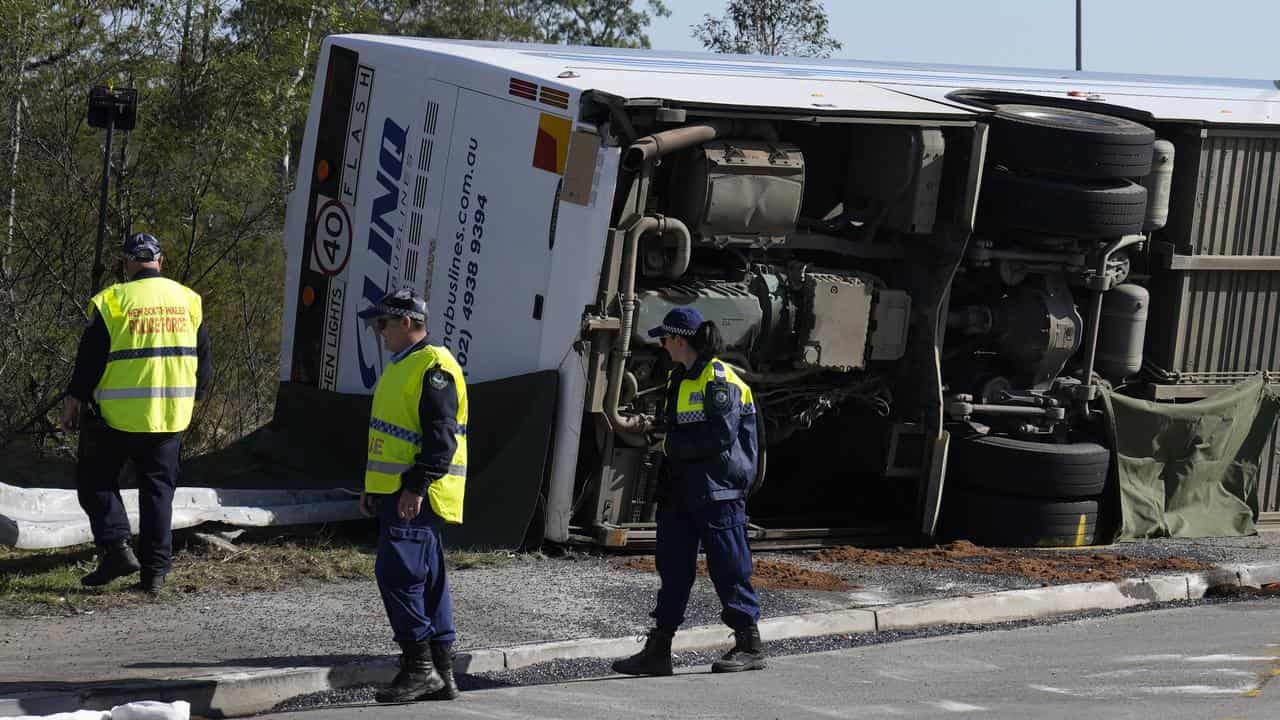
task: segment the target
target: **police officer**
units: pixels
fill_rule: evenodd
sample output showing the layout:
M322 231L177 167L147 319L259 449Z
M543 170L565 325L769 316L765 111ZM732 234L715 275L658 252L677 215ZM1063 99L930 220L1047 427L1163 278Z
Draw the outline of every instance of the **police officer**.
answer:
M721 618L734 632L735 646L712 665L712 672L734 672L764 668L765 657L757 624L760 616L759 600L751 583L752 561L747 539L745 507L747 490L755 475L758 452L756 418L751 389L717 355L723 350L718 326L705 320L694 307L677 307L665 315L662 325L649 331L649 336L658 338L674 364L659 413L659 429L665 430L666 467L659 487L656 562L661 584L654 612L655 624L641 653L612 664L616 672L634 675L672 675L671 641L682 621L695 575L699 544L704 549L710 576L722 604Z
M122 246L124 282L112 285L92 297L89 304L90 325L82 334L60 424L68 433L81 428L76 478L79 503L88 516L100 557L99 566L80 580L85 586L99 586L142 569L140 582L131 588L155 595L160 591L171 565L171 531L172 501L178 477L182 432L188 427L196 401L205 398L212 372L208 335L203 321L201 297L192 290L161 275L163 260L159 239L144 232L127 237ZM138 556L129 548L130 526L120 495L119 476L126 461L133 461L138 481L140 520Z
M390 292L359 316L374 323L392 357L375 387L370 420L365 486L360 502L364 514L379 517L380 531L374 571L395 639L402 650L400 670L391 685L376 694L378 702L402 702L422 699L453 700L459 693L452 671L452 644L456 637L441 534L441 525L462 523L467 454L466 429L468 410L464 373L448 349L426 344L427 304L414 290L405 288Z

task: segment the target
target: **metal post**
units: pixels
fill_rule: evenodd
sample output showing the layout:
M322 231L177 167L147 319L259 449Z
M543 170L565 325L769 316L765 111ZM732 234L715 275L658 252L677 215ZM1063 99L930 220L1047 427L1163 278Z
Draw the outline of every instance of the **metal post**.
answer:
M1083 0L1076 0L1076 27L1075 50L1075 71L1082 71L1082 4Z
M100 281L105 268L102 258L105 238L106 213L108 198L109 179L114 122L114 111L109 114L106 126L106 134L100 196L100 201L97 238L92 273L92 281L91 290L96 293L100 288Z

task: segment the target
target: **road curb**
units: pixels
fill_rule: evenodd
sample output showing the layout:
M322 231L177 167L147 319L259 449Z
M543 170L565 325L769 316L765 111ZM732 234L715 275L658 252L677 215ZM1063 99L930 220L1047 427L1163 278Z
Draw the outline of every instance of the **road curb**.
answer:
M761 634L766 641L920 628L940 625L981 624L1037 619L1081 611L1129 608L1151 603L1203 598L1208 588L1219 585L1259 586L1280 581L1280 563L1226 564L1205 572L1005 591L909 603L869 609L848 609L762 619ZM211 717L238 717L264 712L286 700L301 695L390 680L397 670L394 657L382 657L328 667L299 667L217 674L174 680L95 684L77 691L42 691L0 699L0 715L41 715L85 709L103 709L136 700L190 701L192 714ZM454 668L468 674L498 672L556 660L624 657L637 651L640 643L636 637L575 639L458 652ZM713 650L731 645L731 632L719 625L680 630L673 642L675 652Z

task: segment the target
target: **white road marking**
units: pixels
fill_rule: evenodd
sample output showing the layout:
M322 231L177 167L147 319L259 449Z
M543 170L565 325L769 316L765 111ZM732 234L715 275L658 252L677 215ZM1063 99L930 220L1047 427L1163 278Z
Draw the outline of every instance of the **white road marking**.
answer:
M1273 662L1280 659L1274 656L1254 656L1221 654L1214 655L1194 656L1186 658L1187 662L1203 663L1204 662Z
M1142 675L1155 675L1166 676L1170 673L1168 668L1136 668L1132 669L1124 669L1098 673L1081 676L1085 678L1111 678L1132 677ZM1253 677L1256 673L1246 670L1227 668L1201 668L1199 669L1188 669L1178 670L1181 674L1199 676L1228 675L1233 676Z
M1174 654L1158 654L1154 655L1137 655L1114 658L1112 662L1125 663L1171 662L1179 661L1195 663L1210 662L1268 662L1280 659L1274 656L1264 656L1221 654L1217 654L1197 656L1189 656Z
M1054 694L1078 697L1089 697L1089 694L1055 687L1033 684L1029 684L1028 687L1035 690Z
M943 710L960 713L967 712L972 712L987 711L988 708L955 701L945 700L933 701L927 703Z
M1140 687L1136 689L1140 692L1151 694L1205 695L1242 695L1257 689L1257 683L1248 683L1234 687L1224 687L1204 685L1171 686L1163 687Z
M1154 655L1140 655L1124 656L1113 659L1113 662L1122 663L1168 662L1182 660L1185 656L1178 654L1158 654Z

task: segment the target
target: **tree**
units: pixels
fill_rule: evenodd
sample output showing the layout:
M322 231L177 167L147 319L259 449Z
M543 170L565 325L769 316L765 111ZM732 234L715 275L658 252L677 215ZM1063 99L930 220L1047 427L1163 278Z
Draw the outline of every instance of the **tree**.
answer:
M365 32L486 40L533 40L629 46L648 45L644 32L652 17L670 14L661 0L648 0L643 10L621 0L0 0L0 338L0 448L20 437L39 450L68 454L74 448L54 431L56 416L48 413L68 381L91 294L104 134L84 122L88 89L97 84L138 89L138 126L114 136L107 220L108 267L119 267L111 250L128 231L152 231L165 242L165 273L201 292L214 351L215 382L209 399L200 405L184 445L192 454L226 445L269 420L278 383L278 354L282 307L284 205L296 168L321 39L332 33Z
M647 0L648 11L635 9L629 0L535 0L533 4L534 23L540 32L540 39L547 42L580 45L621 47L650 47L650 41L644 31L650 24L652 17L668 17L671 13L662 0Z
M787 56L829 57L832 52L842 48L842 44L830 36L828 19L821 0L730 0L723 16L718 18L706 15L701 23L693 27L692 36L703 44L707 49L722 53L753 54Z
M457 39L503 41L533 40L538 36L533 24L531 8L532 0L370 0L368 4L378 18L378 26L372 30L394 34Z

